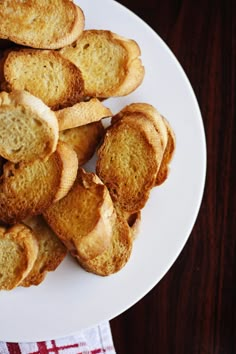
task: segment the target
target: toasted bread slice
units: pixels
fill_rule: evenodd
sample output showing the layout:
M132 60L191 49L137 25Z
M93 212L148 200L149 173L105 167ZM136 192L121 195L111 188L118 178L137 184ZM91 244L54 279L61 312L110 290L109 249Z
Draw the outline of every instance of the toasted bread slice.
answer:
M76 177L78 162L76 153L64 143L59 143L56 152L46 161L39 160L26 164L23 163L15 164L8 162L3 167L3 174L0 179L0 220L6 223L11 224L24 219L29 216L40 214L52 203L58 200L67 194L73 183Z
M152 122L157 132L160 137L162 145L164 151L167 145L168 138L168 134L166 126L162 116L161 115L157 110L155 107L150 104L144 103L133 103L123 108L118 114L113 117L112 118L112 123L116 122L118 119L122 119L122 117L128 113L140 113L143 115Z
M84 164L91 159L96 150L96 149L101 141L102 137L104 136L105 130L101 122L95 122L86 125L75 128L70 129L61 131L59 135L59 140L67 143L73 148L77 155L80 166Z
M7 229L7 228L0 226L0 290L10 290L14 288L28 275L32 268L37 257L38 251L38 245L37 240L34 235L32 231L26 226L22 224L17 224Z
M84 16L82 10L71 1L65 0L55 0L50 2L46 0L24 1L13 0L9 1L0 1L0 38L5 39L9 39L14 42L29 47L44 49L56 49L61 48L74 42L80 35L84 28Z
M106 118L112 116L112 113L109 108L105 107L97 98L93 98L88 101L78 103L71 107L56 111L55 113L57 117L60 131L77 127L85 125L94 122L99 121L103 118Z
M162 117L167 129L168 137L166 148L164 152L162 162L160 168L158 172L156 181L156 185L160 185L167 179L169 172L169 165L173 157L175 150L176 144L176 140L174 132L172 128L166 118Z
M126 211L131 214L137 212L143 208L147 201L150 193L151 188L155 185L156 178L163 155L163 149L160 137L153 128L153 123L140 113L126 113L123 118L107 129L103 143L98 151L98 158L96 168L97 174L108 188L112 198L118 209Z
M109 31L101 30L85 30L74 44L61 49L62 55L69 59L80 68L84 79L85 87L85 95L89 97L101 97L103 98L115 96L123 96L128 94L135 90L142 82L144 75L144 68L139 57L141 54L138 44L133 40L122 37Z
M163 151L163 158L157 176L156 185L160 185L167 179L169 171L169 163L171 162L175 149L176 142L175 141L175 135L173 130L169 123L152 105L145 103L134 103L127 106L120 112L116 115L112 117L112 124L113 124L123 117L126 113L131 112L139 112L143 113L146 117L148 119L153 123L155 128L157 132L160 136L162 141Z
M7 91L18 90L24 90L39 98L53 110L57 110L66 107L70 106L82 100L84 87L83 79L80 70L72 63L60 55L59 52L46 50L23 49L21 50L13 50L8 53L5 60L3 69L5 82L1 85L3 89Z
M56 149L58 138L58 123L55 114L40 100L29 93L24 91L14 91L9 94L5 92L0 92L0 155L10 161L16 163L22 161L26 161L28 162L39 158L43 159L49 157Z
M79 261L80 265L86 270L95 274L103 276L107 276L117 272L123 268L128 261L130 257L132 249L132 238L130 234L130 230L126 222L118 217L117 217L113 223L112 234L112 238L111 245L100 255L91 260L86 261L82 262Z
M67 253L67 249L49 227L46 223L42 216L36 216L24 220L24 224L25 224L31 228L37 239L39 247L39 250L37 258L32 269L26 278L20 284L20 286L28 287L32 285L39 285L43 281L45 277L48 272L53 271L58 267L65 257Z
M106 187L94 173L86 173L83 169L79 169L77 181L67 196L49 207L43 214L49 225L66 246L73 256L83 261L92 259L103 252L109 245L111 241L112 232L113 205L108 191Z

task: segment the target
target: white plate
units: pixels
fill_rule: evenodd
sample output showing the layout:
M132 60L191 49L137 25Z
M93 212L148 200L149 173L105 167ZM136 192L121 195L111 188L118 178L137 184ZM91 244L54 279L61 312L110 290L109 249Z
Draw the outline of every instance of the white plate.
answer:
M142 59L146 69L145 79L141 87L132 94L123 98L112 99L106 102L115 113L127 104L133 102L147 102L153 104L170 122L176 134L177 146L169 178L164 185L153 190L150 199L143 211L140 234L135 242L131 258L123 270L112 276L104 278L87 273L79 268L74 260L67 258L55 272L48 274L47 278L40 286L27 289L18 288L13 291L0 293L0 341L36 341L50 339L67 335L104 320L113 318L133 305L155 286L168 270L179 254L188 238L197 216L203 193L206 168L206 152L204 131L200 111L191 86L179 63L165 44L151 28L130 11L112 0L81 0L77 2L85 12L86 28L109 29L137 41L142 49Z

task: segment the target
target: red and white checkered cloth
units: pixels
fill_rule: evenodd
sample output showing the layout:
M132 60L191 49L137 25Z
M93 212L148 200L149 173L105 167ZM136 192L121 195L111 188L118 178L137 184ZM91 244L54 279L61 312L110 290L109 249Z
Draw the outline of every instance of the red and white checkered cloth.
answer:
M109 322L104 322L96 326L82 331L75 335L64 338L42 342L24 343L10 343L0 342L0 354L101 354L99 353L115 354L111 332Z

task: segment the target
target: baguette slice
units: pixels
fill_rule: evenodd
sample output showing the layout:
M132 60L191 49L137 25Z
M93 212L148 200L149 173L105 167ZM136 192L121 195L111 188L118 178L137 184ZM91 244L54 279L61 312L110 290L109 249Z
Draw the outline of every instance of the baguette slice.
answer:
M168 137L167 145L165 150L164 153L162 161L158 174L157 173L156 185L160 185L168 178L170 166L169 165L173 157L175 150L176 144L176 140L174 132L172 128L166 118L162 117L167 129Z
M94 173L86 173L83 169L79 169L77 181L67 196L49 207L43 214L49 225L66 246L73 256L82 261L86 261L94 258L103 252L109 245L111 241L112 233L113 205L108 191L106 187Z
M112 238L111 245L100 255L91 260L79 262L82 267L86 270L95 274L103 276L107 276L111 274L115 273L122 269L128 261L130 257L132 249L132 239L128 225L124 220L117 217L113 224L112 233Z
M59 52L45 50L23 49L21 50L11 50L6 56L3 69L5 82L1 86L3 90L9 91L16 90L25 90L29 92L40 99L53 110L55 110L73 105L81 100L83 96L84 84L80 70L72 63L60 55Z
M61 54L70 60L80 68L84 79L85 87L85 95L89 97L98 97L105 98L115 96L123 96L128 94L135 90L142 82L144 75L144 68L139 57L141 54L138 44L133 40L122 37L109 31L101 30L86 30L74 44L61 49Z
M0 155L10 161L16 163L22 161L32 161L38 158L42 159L47 158L56 150L58 139L58 123L55 114L40 100L29 93L24 91L14 91L10 93L2 92L0 94Z
M48 272L53 271L58 267L65 257L67 253L67 249L49 227L41 216L36 216L24 220L24 224L25 224L31 228L37 239L39 247L39 250L37 258L32 269L26 278L20 284L20 286L28 287L32 285L39 285L43 281L45 277Z
M72 43L79 37L84 28L84 16L82 10L71 1L65 0L56 0L52 1L44 0L26 1L13 0L9 1L0 1L0 38L5 39L9 39L14 42L29 47L44 49L57 49Z
M160 185L167 179L169 171L169 165L172 159L175 149L176 144L174 131L173 130L166 118L163 117L152 105L145 103L134 103L127 106L120 112L116 115L112 117L112 124L123 118L122 117L126 114L130 112L131 113L139 112L144 114L146 118L150 120L153 124L157 132L161 138L163 149L163 158L158 172L156 181L156 185Z
M155 107L150 104L144 103L133 103L123 108L118 114L113 117L112 118L112 123L113 123L120 119L128 113L140 113L145 116L145 118L150 120L152 122L157 133L160 137L162 145L163 151L164 151L167 145L168 138L168 134L167 130L166 125L161 114L157 111Z
M17 224L7 229L4 227L0 227L0 290L10 290L14 288L28 275L32 268L37 257L38 251L38 245L37 240L34 235L32 231L26 226L22 224Z
M37 160L31 163L25 164L23 163L15 164L8 162L3 167L3 174L0 179L0 220L8 224L11 224L25 219L26 217L40 214L53 203L64 197L72 186L76 176L78 165L76 153L64 143L59 143L57 150L47 161Z
M93 98L88 101L78 103L71 107L56 111L55 113L57 117L60 131L77 127L85 125L94 122L99 121L104 118L112 116L112 113L109 108L105 107L97 98Z
M151 190L155 184L156 178L163 156L163 149L160 135L156 133L152 123L141 113L127 113L123 118L107 129L103 143L98 151L98 158L96 168L97 174L109 190L112 198L117 208L125 211L131 214L137 212L143 208L147 201Z
M61 131L59 135L59 141L63 141L72 147L76 153L78 158L79 164L81 166L91 159L105 132L105 130L101 122L95 122L86 125L75 128L70 129Z

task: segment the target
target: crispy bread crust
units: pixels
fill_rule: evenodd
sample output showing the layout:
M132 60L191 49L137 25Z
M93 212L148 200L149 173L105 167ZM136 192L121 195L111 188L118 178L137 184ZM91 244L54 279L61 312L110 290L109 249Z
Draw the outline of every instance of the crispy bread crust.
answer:
M111 110L103 105L97 98L93 98L88 101L78 103L72 106L55 112L57 119L58 119L59 129L61 131L81 126L94 122L99 121L104 118L112 116Z
M0 242L2 243L2 247L0 247L0 265L1 263L0 271L1 275L0 280L0 290L10 290L14 288L28 275L32 268L37 257L38 253L38 245L37 240L34 235L32 231L26 226L22 224L17 224L7 229L4 227L0 227ZM4 245L5 243L8 249L4 249ZM15 251L12 250L14 244L15 246ZM3 254L1 253L1 249L5 253ZM11 257L15 257L12 259Z
M61 167L60 174L61 174L59 187L54 197L53 202L56 202L65 197L73 185L74 181L75 182L78 170L78 158L76 153L67 143L59 141L57 148L57 154L61 161Z
M164 152L163 158L157 177L156 182L156 186L161 185L168 177L170 168L169 165L172 160L175 151L176 145L176 140L174 132L170 124L165 117L162 117L163 120L166 126L168 135L168 139L165 151Z

